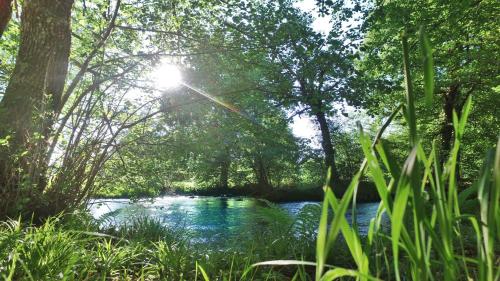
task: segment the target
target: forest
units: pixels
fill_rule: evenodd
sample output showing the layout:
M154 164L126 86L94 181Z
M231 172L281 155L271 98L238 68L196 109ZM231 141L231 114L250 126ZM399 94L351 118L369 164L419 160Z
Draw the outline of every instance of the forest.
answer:
M0 0L0 279L5 280L316 280L500 280L500 2L493 0Z

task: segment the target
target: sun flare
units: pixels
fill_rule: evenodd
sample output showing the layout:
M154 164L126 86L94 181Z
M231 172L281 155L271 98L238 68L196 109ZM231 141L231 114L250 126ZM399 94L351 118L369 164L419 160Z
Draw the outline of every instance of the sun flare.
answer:
M181 72L177 66L172 64L166 63L161 63L152 73L152 80L156 88L163 90L174 88L180 85L182 81L182 76Z

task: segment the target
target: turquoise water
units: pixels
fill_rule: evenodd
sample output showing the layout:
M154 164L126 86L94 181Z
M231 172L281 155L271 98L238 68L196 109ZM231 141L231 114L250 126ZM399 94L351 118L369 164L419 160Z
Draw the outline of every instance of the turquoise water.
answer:
M289 215L291 223L301 212L314 211L307 216L312 221L311 228L319 222L319 203L307 201L274 204L253 198L196 197L182 196L166 196L148 200L133 201L126 199L96 199L90 202L89 209L94 217L101 220L101 224L114 225L130 222L135 218L146 216L153 218L168 226L186 229L195 239L205 240L216 240L229 237L241 231L251 223L257 220L255 214L261 210L268 208L273 208L282 216ZM378 203L357 204L357 223L361 234L366 234L370 220L376 213ZM256 227L264 229L266 225L255 222ZM351 213L349 210L346 215L348 221L352 220ZM315 233L315 229L311 229L311 233ZM306 208L307 205L313 205Z

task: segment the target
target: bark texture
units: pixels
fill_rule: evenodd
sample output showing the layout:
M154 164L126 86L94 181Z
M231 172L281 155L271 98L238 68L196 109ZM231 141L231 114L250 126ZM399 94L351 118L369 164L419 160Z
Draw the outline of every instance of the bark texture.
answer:
M30 210L38 208L35 198L39 197L46 185L47 149L47 143L54 120L55 113L62 106L60 102L67 74L68 62L71 44L71 29L70 25L73 0L39 0L37 1L25 1L21 18L21 39L15 67L6 90L4 97L0 104L0 139L8 138L8 145L0 146L0 197L9 199L6 209L0 211L13 210L21 208ZM28 197L33 202L27 202L28 206L19 206L19 199Z
M12 13L12 0L0 0L0 39L7 27L9 21L10 21Z
M231 164L230 154L225 152L224 155L222 155L220 163L220 171L219 186L224 189L228 189L229 187L229 172Z
M254 161L254 171L256 175L258 188L262 190L265 190L271 187L271 183L270 183L268 174L268 170L262 157L262 155L256 155Z
M322 140L321 142L323 150L325 154L325 165L331 169L331 183L339 180L339 176L338 171L336 165L335 156L335 152L332 141L328 124L325 113L321 111L318 111L314 114L316 115L316 119L320 127L321 134Z

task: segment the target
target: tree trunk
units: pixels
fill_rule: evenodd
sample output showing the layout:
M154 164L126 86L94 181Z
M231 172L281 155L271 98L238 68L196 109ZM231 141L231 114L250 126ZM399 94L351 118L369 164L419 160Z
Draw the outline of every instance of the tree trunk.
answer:
M8 138L8 145L0 146L0 191L1 195L17 194L13 201L15 205L19 196L35 198L39 196L33 193L44 189L46 184L47 150L47 143L54 120L54 112L63 105L59 103L63 90L66 77L71 43L71 30L70 25L73 0L39 0L37 1L25 1L21 18L21 34L20 45L15 67L3 98L0 104L0 139ZM24 191L20 191L22 186Z
M228 181L229 179L229 173L231 162L229 155L224 155L223 159L221 159L220 174L219 184L221 188L226 189L230 188L229 187Z
M448 91L444 95L444 100L443 107L444 117L443 124L441 130L441 162L444 163L448 159L452 144L453 140L454 133L453 120L453 111L457 103L458 98L459 94L459 89L458 85L454 84L449 87Z
M459 84L455 84L457 83L451 85L444 95L444 100L443 107L444 117L443 124L441 130L441 154L440 152L441 160L440 158L442 164L445 164L448 159L449 158L454 140L455 133L453 123L453 111L455 110L458 116L460 116L463 105L459 104L460 88ZM459 172L460 168L459 162L460 158L460 150L457 159L456 174L457 172L456 178L458 182L460 174Z
M9 21L10 21L12 13L12 0L0 0L0 39L7 27Z
M271 186L268 175L267 169L261 155L257 155L254 160L254 170L256 174L258 188L262 190L266 189Z
M335 150L334 150L328 125L325 114L324 112L318 110L315 114L320 127L322 140L321 142L322 146L325 156L325 165L329 168L331 168L331 179L330 184L334 183L334 182L339 180L339 176L336 165L335 160Z

